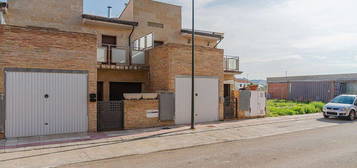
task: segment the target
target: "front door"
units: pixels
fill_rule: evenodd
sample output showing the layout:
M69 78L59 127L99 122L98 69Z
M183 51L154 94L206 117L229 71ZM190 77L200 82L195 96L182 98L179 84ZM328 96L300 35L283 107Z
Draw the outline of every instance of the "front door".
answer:
M224 84L224 119L233 119L235 116L235 104L236 104L235 100L231 98L231 85L229 84Z
M98 107L98 130L101 131L105 131L120 130L124 129L124 106L123 102L124 98L123 94L126 93L141 93L142 90L141 83L114 82L110 82L109 85L109 92L110 90L109 96L110 100L108 101L100 101L100 93L103 89L102 83L98 83L98 97L99 95L97 109Z

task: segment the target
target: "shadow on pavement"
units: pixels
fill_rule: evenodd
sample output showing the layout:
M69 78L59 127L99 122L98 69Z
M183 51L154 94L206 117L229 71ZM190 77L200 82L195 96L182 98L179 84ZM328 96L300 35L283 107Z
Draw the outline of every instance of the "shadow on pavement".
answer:
M345 119L333 118L325 119L327 118L320 118L315 120L317 120L317 121L330 123L343 124L348 124L356 122L357 121L350 121Z

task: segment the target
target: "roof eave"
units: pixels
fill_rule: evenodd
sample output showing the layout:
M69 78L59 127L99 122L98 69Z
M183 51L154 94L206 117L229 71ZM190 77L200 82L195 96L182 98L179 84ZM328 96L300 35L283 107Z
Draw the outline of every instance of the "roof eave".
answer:
M222 33L213 32L209 33L207 33L195 31L195 35L203 36L208 37L219 39L224 39L224 35L223 37ZM181 33L188 34L192 35L192 30L189 30L183 29L182 28Z
M133 26L138 26L138 22L128 21L116 19L103 17L99 16L84 14L82 16L83 19L92 20L96 21L109 23L113 24L117 24Z

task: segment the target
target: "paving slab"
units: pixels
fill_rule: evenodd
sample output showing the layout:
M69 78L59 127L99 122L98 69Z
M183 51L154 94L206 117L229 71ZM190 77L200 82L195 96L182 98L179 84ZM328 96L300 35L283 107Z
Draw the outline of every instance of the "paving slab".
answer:
M50 167L55 167L63 165L124 156L142 154L166 150L170 150L210 144L241 140L281 134L305 130L331 126L348 123L348 121L338 120L331 119L331 120L322 119L320 114L310 114L308 115L279 117L275 118L266 118L247 120L223 122L216 122L197 125L196 130L190 130L188 126L177 126L170 129L157 128L136 130L92 134L64 135L59 136L41 137L39 143L35 137L30 138L14 139L7 141L2 141L3 147L0 152L0 168L14 167L27 168Z

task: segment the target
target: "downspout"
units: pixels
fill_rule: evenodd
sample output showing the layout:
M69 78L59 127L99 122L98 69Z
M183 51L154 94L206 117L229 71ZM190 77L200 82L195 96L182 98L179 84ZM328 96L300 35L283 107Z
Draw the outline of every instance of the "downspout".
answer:
M215 44L214 48L218 48L216 47L223 41L223 37L220 37L220 39L216 45Z
M128 58L129 62L129 65L133 64L132 63L132 45L131 38L135 29L135 26L132 26L132 30L128 38L129 46L129 60Z

